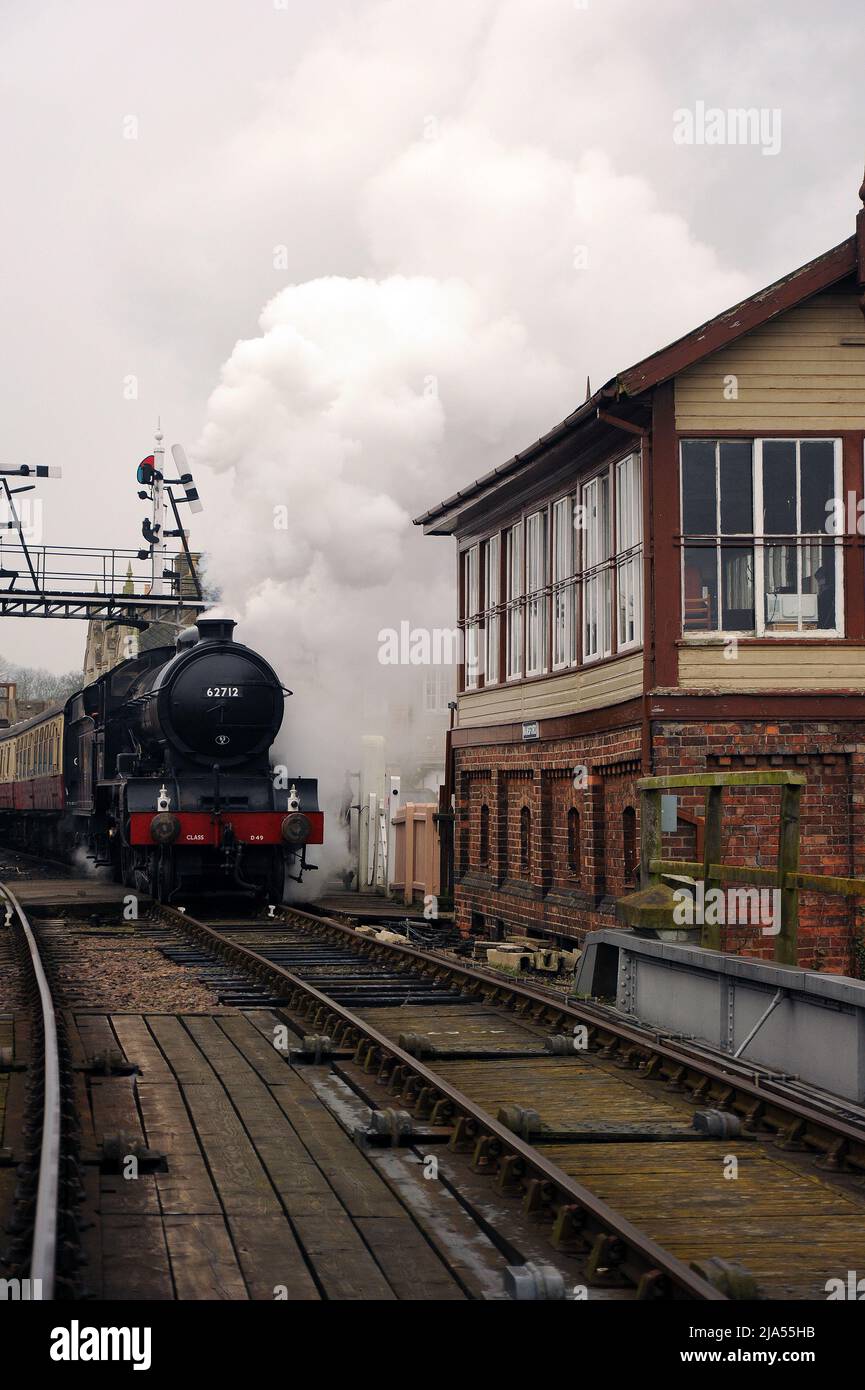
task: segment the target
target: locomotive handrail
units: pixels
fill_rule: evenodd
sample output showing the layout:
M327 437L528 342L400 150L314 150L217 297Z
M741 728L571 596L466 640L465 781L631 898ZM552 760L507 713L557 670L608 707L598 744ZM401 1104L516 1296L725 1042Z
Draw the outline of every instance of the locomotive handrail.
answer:
M31 967L39 995L43 1036L43 1109L38 1180L29 1274L31 1281L40 1281L42 1299L52 1299L54 1295L55 1271L57 1248L61 1126L60 1066L54 1004L34 933L20 904L11 889L5 884L0 884L0 893L16 916L28 948Z

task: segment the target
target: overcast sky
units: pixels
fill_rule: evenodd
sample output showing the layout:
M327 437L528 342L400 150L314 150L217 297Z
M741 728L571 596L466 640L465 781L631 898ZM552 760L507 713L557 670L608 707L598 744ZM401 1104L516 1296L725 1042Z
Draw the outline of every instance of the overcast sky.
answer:
M285 653L283 672L320 670L336 651L368 657L382 625L452 617L450 544L413 533L408 519L542 434L612 373L852 233L865 151L862 5L855 0L732 0L713 6L694 0L383 0L183 0L5 1L0 12L2 163L0 378L3 462L62 463L65 480L41 485L47 542L135 546L142 515L132 476L161 414L167 438L194 450L207 509L192 538L212 549L214 574L248 638ZM780 112L780 148L675 143L674 112L704 105ZM84 624L5 621L0 654L60 670L81 662ZM288 507L287 525L274 531L273 507Z

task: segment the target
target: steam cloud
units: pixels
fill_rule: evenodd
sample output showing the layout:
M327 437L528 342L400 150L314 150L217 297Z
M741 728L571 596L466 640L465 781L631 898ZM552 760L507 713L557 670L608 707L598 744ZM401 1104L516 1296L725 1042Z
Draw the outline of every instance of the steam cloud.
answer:
M371 4L306 54L289 82L269 94L266 110L225 155L267 227L273 181L293 190L292 240L287 247L288 284L264 306L257 337L237 342L210 399L196 459L224 477L215 483L226 503L208 547L225 609L240 618L239 637L264 651L293 690L280 755L291 769L320 777L326 809L333 812L363 733L384 733L400 672L378 664L378 631L407 619L415 626L453 626L455 619L453 547L421 536L410 518L524 448L582 401L588 371L595 384L745 294L743 277L724 271L682 218L665 213L646 181L622 173L598 150L581 150L577 119L591 37L573 39L581 17L562 4L458 2L433 8L427 43L419 40L415 5ZM536 91L541 111L517 109L521 91ZM321 262L320 237L336 274L304 273ZM321 94L334 92L335 75L343 99L337 108ZM272 241L278 246L286 223L274 217Z

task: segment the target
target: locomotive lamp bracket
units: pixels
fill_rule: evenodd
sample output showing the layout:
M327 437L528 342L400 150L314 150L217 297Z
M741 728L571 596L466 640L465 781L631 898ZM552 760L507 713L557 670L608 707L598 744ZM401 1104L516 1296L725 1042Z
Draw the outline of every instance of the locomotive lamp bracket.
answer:
M171 805L171 799L169 794L165 785L163 784L160 789L157 799L157 811L164 812L169 810Z
M297 875L289 873L285 876L298 883L302 882L302 875L304 871L318 871L319 866L308 863L306 857L306 845L304 844L301 850L301 856L300 871Z

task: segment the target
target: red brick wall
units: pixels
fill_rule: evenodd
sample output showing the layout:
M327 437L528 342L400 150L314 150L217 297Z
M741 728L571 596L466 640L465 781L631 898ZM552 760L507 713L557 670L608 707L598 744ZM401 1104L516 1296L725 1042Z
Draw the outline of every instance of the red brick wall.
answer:
M654 730L655 772L662 773L775 768L803 771L807 779L801 811L800 865L803 871L840 876L865 876L865 773L865 727L816 722L752 723L668 724ZM859 972L855 941L861 909L839 896L803 892L800 897L799 960L806 967L845 973ZM724 792L723 858L730 862L770 868L776 861L780 791L775 787ZM722 943L726 949L772 959L773 939L751 925L722 928ZM701 815L702 797L688 797L679 805ZM665 836L664 856L673 852Z
M455 891L456 922L467 931L475 914L503 921L508 928L557 933L567 937L580 936L593 927L615 923L612 895L625 890L622 868L622 810L639 806L634 785L639 772L639 727L582 738L539 743L501 744L456 750L457 842L468 844L468 862L464 872L458 855ZM568 863L567 813L574 807L580 816L580 871L576 875ZM486 867L480 863L480 808L487 796L490 807L491 844L498 848ZM531 852L529 874L523 873L520 861L520 810L527 805L531 813Z
M629 728L562 740L456 749L457 845L455 904L458 925L465 930L480 919L490 930L500 920L511 934L527 931L580 939L590 929L615 925L614 899L634 886L624 875L623 812L635 808L639 835L640 727ZM865 725L754 721L746 723L692 722L653 724L653 768L657 774L787 767L803 771L808 779L802 806L801 868L808 872L865 877ZM862 974L862 949L856 945L864 910L839 896L805 893L800 896L800 963L816 969ZM725 792L723 856L728 862L768 867L776 861L779 790L772 788ZM774 941L756 925L723 928L724 949L772 958ZM696 827L680 819L677 835L664 835L664 857L698 858ZM567 814L573 806L580 816L580 867L577 875L568 863ZM531 811L531 866L527 875L520 866L520 809L525 804ZM487 866L479 864L480 807L490 806L490 854ZM680 797L679 811L702 818L702 793ZM467 863L460 863L459 845L467 847Z

